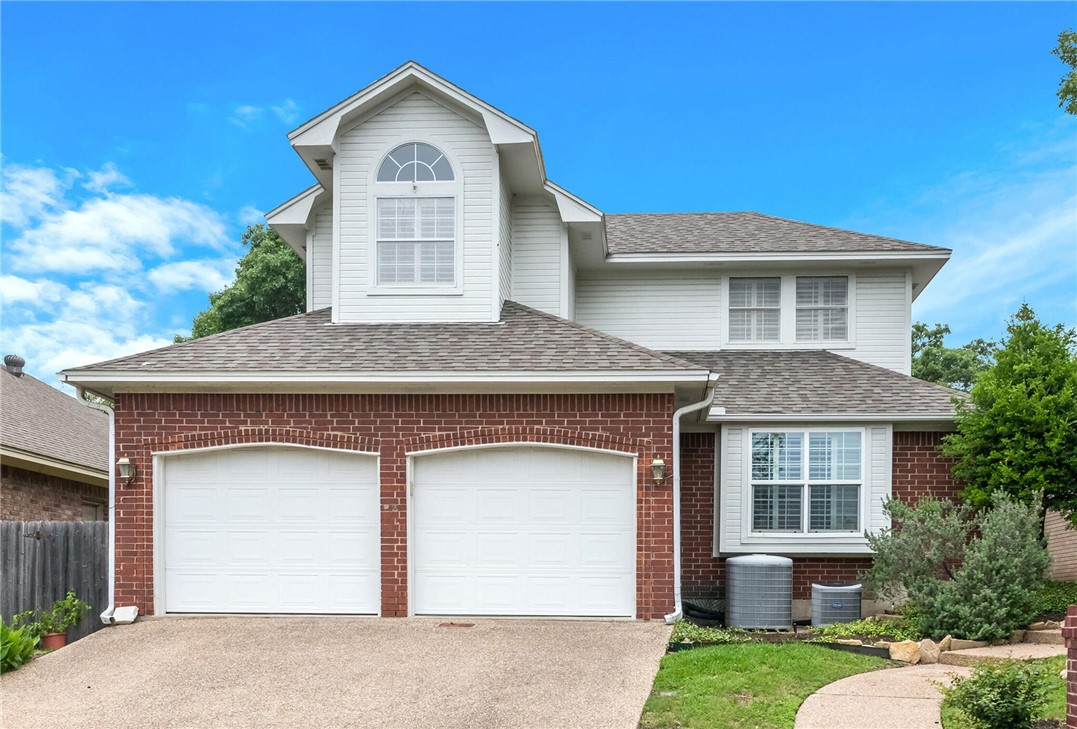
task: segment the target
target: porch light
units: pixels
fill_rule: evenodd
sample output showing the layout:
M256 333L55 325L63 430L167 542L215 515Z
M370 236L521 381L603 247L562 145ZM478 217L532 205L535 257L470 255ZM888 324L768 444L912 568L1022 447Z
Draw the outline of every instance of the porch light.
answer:
M660 458L655 458L652 462L651 467L653 480L657 484L661 484L665 478L665 462Z
M120 478L124 478L128 484L134 479L136 472L134 463L128 457L120 457L116 464Z

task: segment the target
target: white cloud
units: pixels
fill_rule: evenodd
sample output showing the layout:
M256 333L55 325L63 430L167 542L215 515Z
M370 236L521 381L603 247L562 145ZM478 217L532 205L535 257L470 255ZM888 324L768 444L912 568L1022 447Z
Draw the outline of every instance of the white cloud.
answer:
M148 278L162 293L193 289L204 291L208 293L218 291L231 282L235 261L230 259L211 261L182 261L163 264L149 271Z
M83 185L84 188L92 192L100 194L105 194L109 192L111 187L129 187L131 184L130 180L122 173L117 168L114 163L108 162L99 171L92 171L87 174L88 180Z
M65 169L62 175L53 169L44 167L32 167L15 164L4 164L0 181L0 220L15 226L23 226L47 213L54 211L62 205L65 191L70 187L71 172Z
M239 210L238 215L240 222L247 226L264 221L264 215L259 209L251 205L246 205Z
M254 105L244 104L235 106L229 120L234 124L244 129L248 128L262 117L264 113L264 108Z
M40 279L33 281L5 273L0 279L0 298L3 302L5 309L15 304L26 303L41 305L58 301L71 292L68 287L58 282L46 279Z
M299 119L299 105L293 100L289 98L278 104L271 107L274 114L285 124L292 124Z

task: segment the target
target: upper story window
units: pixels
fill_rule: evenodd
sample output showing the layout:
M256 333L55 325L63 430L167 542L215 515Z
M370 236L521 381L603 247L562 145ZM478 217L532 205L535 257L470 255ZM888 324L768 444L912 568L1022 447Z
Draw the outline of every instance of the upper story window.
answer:
M842 341L848 339L848 326L849 282L846 276L829 276L827 277L796 277L796 337L798 341Z
M395 147L382 161L377 172L375 190L375 286L429 288L442 291L456 285L458 263L457 218L458 191L452 166L441 151L427 143L412 142Z
M730 278L729 283L729 341L734 342L776 342L780 340L781 318L781 277L767 277L765 278Z

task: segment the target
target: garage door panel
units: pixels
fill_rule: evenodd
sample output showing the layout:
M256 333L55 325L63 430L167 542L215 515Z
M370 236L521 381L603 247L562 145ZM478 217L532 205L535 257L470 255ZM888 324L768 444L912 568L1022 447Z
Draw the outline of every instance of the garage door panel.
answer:
M376 458L337 451L270 446L201 452L164 459L164 596L166 612L290 612L374 614L379 606L380 526Z
M632 458L573 449L514 446L418 456L413 463L412 524L413 604L416 614L451 615L534 615L633 616L635 600L635 475Z

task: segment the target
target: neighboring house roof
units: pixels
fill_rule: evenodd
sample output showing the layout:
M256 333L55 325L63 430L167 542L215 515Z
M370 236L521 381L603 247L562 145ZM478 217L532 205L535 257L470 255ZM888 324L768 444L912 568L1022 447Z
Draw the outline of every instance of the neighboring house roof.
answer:
M644 381L649 374L676 372L705 376L703 368L511 301L505 302L499 322L453 323L423 323L331 324L329 308L247 327L139 354L64 371L62 375L79 382L96 372L152 376L165 373L243 373L350 374L355 382L377 373L451 373L481 377L489 373L582 372L623 372Z
M697 253L751 254L770 253L815 254L840 253L923 253L950 254L949 249L828 227L751 212L724 212L726 213L607 214L605 219L608 250L611 255L630 254L674 254Z
M18 376L0 367L0 448L7 463L94 483L107 483L108 464L108 418L105 413L78 402L72 397L25 373Z
M719 410L712 411L712 419L732 419L745 416L826 416L841 415L864 416L874 419L922 420L949 420L953 418L953 396L964 397L965 393L924 381L887 369L825 351L764 351L727 350L712 352L674 352L670 354L716 371L720 376L714 401L715 408L724 408L724 414Z

